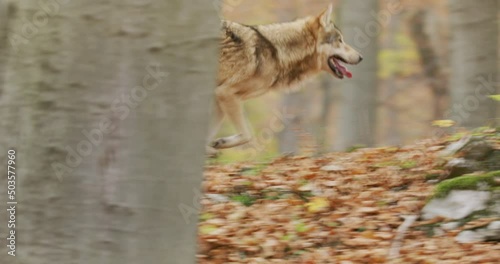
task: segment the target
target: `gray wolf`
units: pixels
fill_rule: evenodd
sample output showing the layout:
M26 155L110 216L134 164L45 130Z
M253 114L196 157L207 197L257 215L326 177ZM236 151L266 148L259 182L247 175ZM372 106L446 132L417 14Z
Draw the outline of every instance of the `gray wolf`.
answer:
M351 79L352 75L343 64L356 64L362 61L362 55L349 45L344 42L341 32L332 21L332 4L327 9L318 16L311 16L291 22L265 25L251 26L228 21L222 21L219 61L219 67L215 92L215 123L209 134L207 150L208 155L215 155L218 149L230 148L244 144L251 140L251 131L245 116L242 101L262 95L270 91L286 90L315 75L322 71L326 71L341 79L345 76ZM238 134L213 140L226 116L233 125Z

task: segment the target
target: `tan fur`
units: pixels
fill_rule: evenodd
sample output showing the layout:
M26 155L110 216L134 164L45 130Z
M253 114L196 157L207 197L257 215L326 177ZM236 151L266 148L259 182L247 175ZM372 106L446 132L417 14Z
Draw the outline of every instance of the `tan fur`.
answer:
M216 123L209 136L209 142L214 138L224 118L228 117L239 134L214 140L207 149L208 154L215 154L217 149L234 147L248 142L251 138L251 133L243 112L242 101L259 96L273 90L280 90L289 89L324 70L333 73L328 64L328 59L335 54L349 64L356 64L362 60L361 55L351 47L344 43L340 32L331 21L332 5L318 16L308 17L291 22L256 26L250 26L228 21L222 22L219 68L215 93L215 113Z

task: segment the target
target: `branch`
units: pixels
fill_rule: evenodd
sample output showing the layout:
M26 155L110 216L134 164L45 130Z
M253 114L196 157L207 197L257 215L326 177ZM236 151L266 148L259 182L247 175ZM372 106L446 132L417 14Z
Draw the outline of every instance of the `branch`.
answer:
M405 234L409 227L411 227L418 217L417 215L411 215L407 216L403 216L404 220L403 224L400 225L397 230L397 233L393 241L389 254L388 258L391 259L395 259L399 257L400 255L400 249L403 243L403 241Z

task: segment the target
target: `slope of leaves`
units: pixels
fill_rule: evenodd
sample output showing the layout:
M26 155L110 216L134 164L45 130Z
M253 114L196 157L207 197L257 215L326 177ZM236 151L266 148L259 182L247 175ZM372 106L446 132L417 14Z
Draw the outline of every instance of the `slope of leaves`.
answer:
M417 222L407 233L400 251L402 255L397 259L388 260L388 253L398 228L404 221L403 216L418 214L432 193L434 186L426 182L430 175L440 175L445 161L437 156L437 152L443 148L446 141L425 141L403 148L389 148L359 149L350 153L334 153L315 158L307 157L282 157L268 164L241 163L230 165L213 165L206 168L203 188L205 193L222 195L229 198L225 202L207 198L202 199L202 212L199 224L199 262L208 264L223 263L446 263L496 263L500 257L500 245L492 243L458 244L454 239L459 230L434 232L433 225L438 221Z

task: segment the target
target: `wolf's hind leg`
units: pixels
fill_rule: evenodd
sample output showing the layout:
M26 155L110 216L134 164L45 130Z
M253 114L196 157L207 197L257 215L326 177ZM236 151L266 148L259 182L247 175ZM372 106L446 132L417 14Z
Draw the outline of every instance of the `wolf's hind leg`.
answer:
M238 98L233 95L228 96L220 95L220 93L217 97L218 102L220 105L225 115L227 115L234 126L238 134L226 137L220 138L212 142L211 146L216 149L230 148L244 144L251 140L251 134L246 121L243 110L242 102Z
M206 155L209 157L216 157L218 154L218 150L214 148L210 145L217 134L224 120L224 113L218 101L219 100L215 100L214 115L214 120L212 125L211 123L211 126L207 140L208 145L206 147Z

